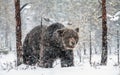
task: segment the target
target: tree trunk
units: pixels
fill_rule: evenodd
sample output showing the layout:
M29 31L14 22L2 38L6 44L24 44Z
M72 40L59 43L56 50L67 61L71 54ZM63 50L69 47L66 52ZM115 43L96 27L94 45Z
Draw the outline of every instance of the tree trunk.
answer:
M94 46L95 54L97 54L97 48L95 47Z
M22 48L21 35L21 21L20 8L20 0L14 0L15 4L15 11L16 25L16 43L17 57L17 66L21 64L22 62Z
M91 30L90 33L90 61L89 61L91 65L92 52L92 48L91 39Z
M109 53L112 54L111 47L111 45L109 45Z
M119 63L119 31L117 29L117 46L118 58L118 65Z
M106 65L107 63L107 52L108 54L107 45L107 25L105 24L107 24L106 11L106 0L102 0L102 50L101 61L101 65Z
M84 51L84 55L86 55L86 47L85 49L86 45L85 47L85 42L83 43Z

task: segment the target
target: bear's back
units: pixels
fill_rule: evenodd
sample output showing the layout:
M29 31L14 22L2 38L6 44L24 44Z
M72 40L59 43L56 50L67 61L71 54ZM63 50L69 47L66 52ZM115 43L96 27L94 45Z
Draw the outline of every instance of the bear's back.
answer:
M51 24L51 25L47 27L46 32L48 34L45 34L49 36L47 37L52 37L54 32L58 29L60 29L65 28L63 27L65 26L60 23L53 23L55 24Z
M52 41L52 37L55 31L59 29L64 28L64 25L63 25L59 23L54 23L52 24L46 28L45 33L44 31L44 36L42 37L44 37L43 41L46 43L49 43L50 44L51 39Z

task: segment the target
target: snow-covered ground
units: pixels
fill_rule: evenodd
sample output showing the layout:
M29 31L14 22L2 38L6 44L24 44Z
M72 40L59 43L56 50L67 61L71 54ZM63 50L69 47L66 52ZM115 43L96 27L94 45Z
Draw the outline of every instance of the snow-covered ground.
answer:
M109 55L108 58L108 62L107 66L101 66L99 65L101 57L100 59L100 55L93 55L92 58L92 63L90 66L89 61L89 56L85 55L82 56L81 62L80 62L78 57L76 55L75 58L75 66L73 67L61 68L60 66L60 62L58 59L54 64L54 68L50 68L46 69L47 68L42 68L35 66L28 66L23 64L18 67L15 66L16 64L15 65L16 61L16 56L15 54L17 53L13 52L10 52L10 53L6 55L0 54L0 75L120 75L120 65L117 65L117 56L113 54L114 55Z

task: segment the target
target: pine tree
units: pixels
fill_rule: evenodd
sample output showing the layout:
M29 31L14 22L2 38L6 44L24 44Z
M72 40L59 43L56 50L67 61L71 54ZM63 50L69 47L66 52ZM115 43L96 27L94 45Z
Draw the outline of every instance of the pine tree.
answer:
M106 11L106 0L102 0L102 50L101 61L101 65L106 65L107 63L107 52L108 54L107 45L107 24Z
M22 62L22 47L21 36L22 38L21 31L21 21L20 8L20 0L14 0L15 4L15 11L16 25L16 43L17 57L17 66L21 64Z

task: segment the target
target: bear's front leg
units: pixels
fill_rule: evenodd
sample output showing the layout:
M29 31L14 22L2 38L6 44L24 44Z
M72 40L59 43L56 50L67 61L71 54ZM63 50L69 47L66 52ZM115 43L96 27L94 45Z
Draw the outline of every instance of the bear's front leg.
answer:
M61 67L67 67L74 66L73 58L74 60L73 55L73 51L71 50L65 50L67 51L62 51L61 56Z
M48 59L50 60L45 60L43 64L43 67L46 68L52 68L53 66L53 60Z
M38 65L41 67L46 68L52 68L53 66L54 59L52 55L53 51L52 53L50 49L52 48L46 48L41 55Z
M55 62L51 59L41 59L38 64L38 66L45 68L52 68L53 66L53 62Z

